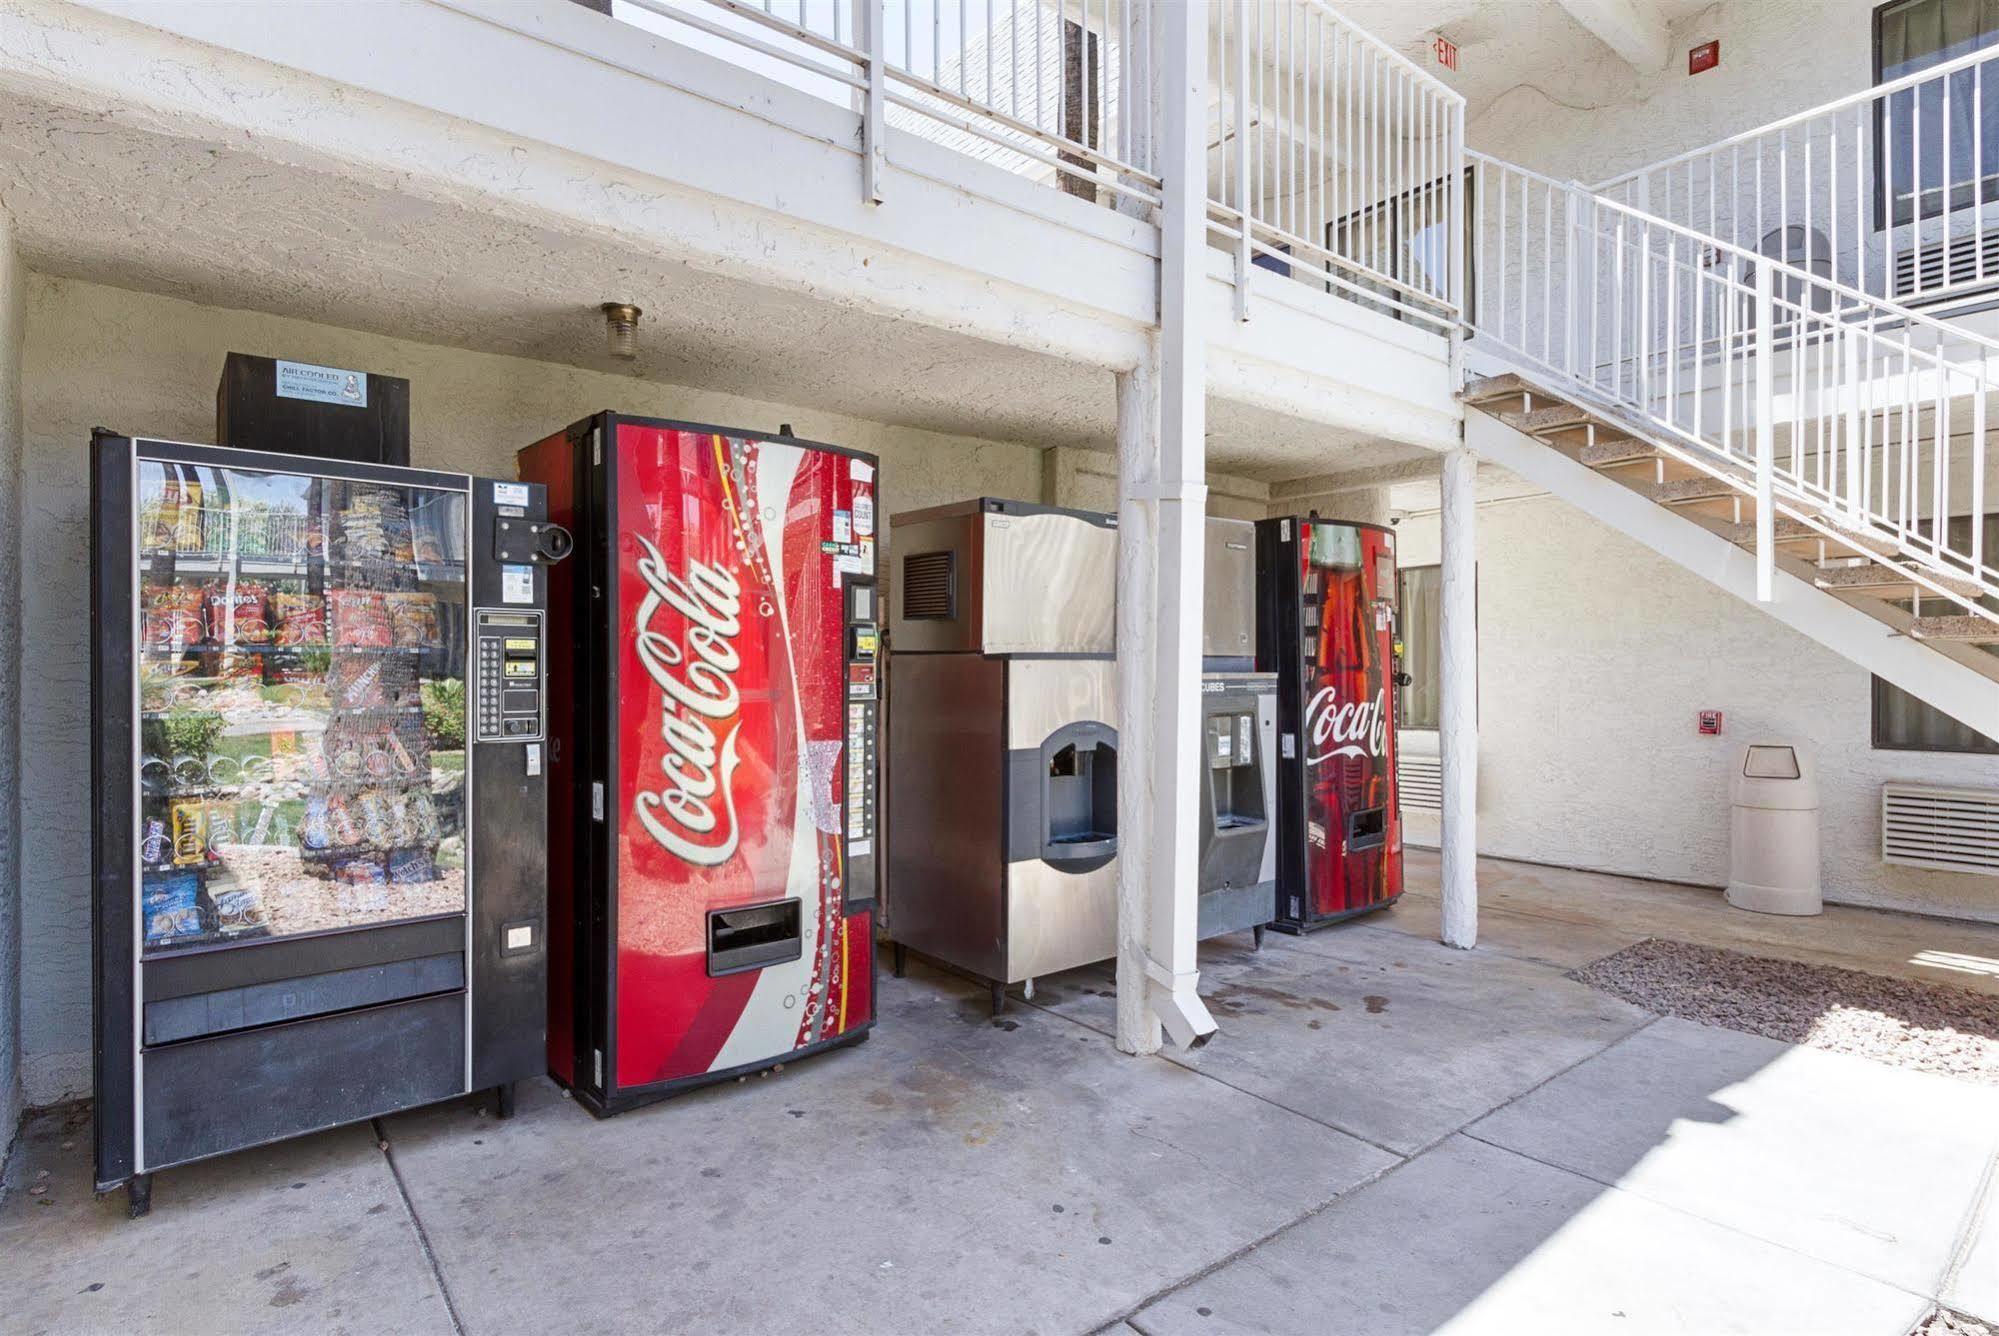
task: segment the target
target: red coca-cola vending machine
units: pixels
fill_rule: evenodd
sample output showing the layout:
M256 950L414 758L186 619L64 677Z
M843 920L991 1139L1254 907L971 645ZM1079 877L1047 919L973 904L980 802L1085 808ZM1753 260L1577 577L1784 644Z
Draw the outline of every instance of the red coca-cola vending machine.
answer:
M1284 516L1258 523L1258 667L1278 673L1278 904L1273 927L1296 934L1388 904L1402 893L1402 834L1394 756L1396 570L1392 529L1371 525Z
M551 815L549 1064L552 1074L600 1116L866 1037L874 1018L872 917L876 899L876 471L873 456L791 437L602 413L520 452L520 476L546 485L551 513L574 532L577 548L550 594Z

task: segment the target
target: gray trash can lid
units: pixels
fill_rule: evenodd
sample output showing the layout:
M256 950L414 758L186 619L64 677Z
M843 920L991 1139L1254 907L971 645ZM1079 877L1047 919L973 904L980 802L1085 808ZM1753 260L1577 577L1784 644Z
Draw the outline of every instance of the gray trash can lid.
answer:
M1730 779L1730 800L1732 806L1784 810L1815 810L1821 805L1815 765L1794 744L1769 741L1749 743Z

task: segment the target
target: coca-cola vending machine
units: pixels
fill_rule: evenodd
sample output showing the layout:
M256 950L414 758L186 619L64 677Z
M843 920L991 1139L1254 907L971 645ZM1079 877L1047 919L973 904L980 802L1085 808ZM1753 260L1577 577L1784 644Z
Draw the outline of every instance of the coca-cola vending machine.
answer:
M546 485L551 513L574 531L578 552L550 592L551 826L549 1062L551 1073L600 1116L866 1037L874 1018L872 917L876 899L876 467L872 456L788 436L601 413L520 452L520 476Z
M1257 643L1260 667L1277 672L1279 839L1277 916L1272 926L1295 934L1386 905L1402 891L1402 832L1395 772L1395 560L1393 530L1373 525L1286 516L1259 522Z

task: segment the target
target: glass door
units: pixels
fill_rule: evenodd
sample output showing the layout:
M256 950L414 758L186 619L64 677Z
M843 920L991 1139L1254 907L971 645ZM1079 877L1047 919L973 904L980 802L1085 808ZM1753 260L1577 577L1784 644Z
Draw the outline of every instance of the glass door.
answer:
M138 729L140 909L146 954L464 912L466 904L466 495L449 490L142 458L137 462Z

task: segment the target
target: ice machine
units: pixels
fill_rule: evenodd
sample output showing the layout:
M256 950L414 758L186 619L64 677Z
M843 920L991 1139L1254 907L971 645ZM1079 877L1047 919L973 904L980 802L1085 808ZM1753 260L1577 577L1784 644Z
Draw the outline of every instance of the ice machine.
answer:
M1009 986L1115 954L1118 750L1115 663L1116 521L1112 515L984 498L893 516L890 533L896 556L891 636L888 766L889 933L899 967L908 948L987 980L997 1013Z

